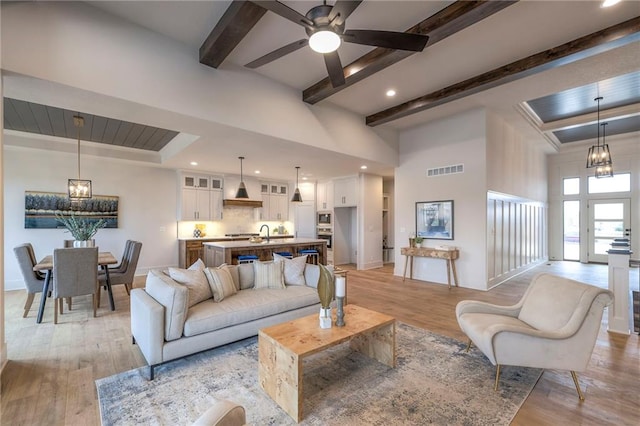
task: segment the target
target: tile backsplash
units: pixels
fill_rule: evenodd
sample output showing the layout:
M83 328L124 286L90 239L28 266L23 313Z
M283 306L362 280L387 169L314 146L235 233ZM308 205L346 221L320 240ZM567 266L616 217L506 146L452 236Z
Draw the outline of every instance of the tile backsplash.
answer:
M223 213L223 220L219 221L182 221L178 222L178 238L188 238L193 236L193 232L196 224L203 224L206 226L205 231L207 237L220 236L232 233L258 233L261 225L266 223L271 230L280 225L284 225L288 232L292 235L293 227L292 222L286 221L282 222L276 221L260 221L256 220L255 209L243 207L225 207Z

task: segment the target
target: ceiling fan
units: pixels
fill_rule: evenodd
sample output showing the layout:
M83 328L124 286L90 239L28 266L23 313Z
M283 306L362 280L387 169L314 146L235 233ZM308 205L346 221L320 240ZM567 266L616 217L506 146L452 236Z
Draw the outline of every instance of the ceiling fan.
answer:
M273 51L245 65L246 67L254 69L271 62L308 45L315 51L323 54L325 63L332 86L337 87L345 84L343 68L337 50L342 40L352 43L394 49L420 52L424 49L429 37L423 34L370 30L345 30L345 22L349 15L358 7L362 0L355 1L337 0L333 6L327 5L325 0L323 4L312 8L304 16L280 2L275 1L258 1L257 4L295 23L304 27L309 38L301 39Z

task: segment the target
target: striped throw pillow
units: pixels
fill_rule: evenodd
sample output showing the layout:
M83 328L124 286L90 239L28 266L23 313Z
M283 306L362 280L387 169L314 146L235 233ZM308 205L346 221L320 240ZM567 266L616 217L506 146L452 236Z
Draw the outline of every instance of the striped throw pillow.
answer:
M278 289L284 289L285 287L283 274L284 266L284 262L267 262L253 261L254 271L254 289L261 289L265 288Z
M220 267L218 268L206 268L204 272L213 294L214 302L221 302L225 298L234 295L237 291L230 272L224 267Z

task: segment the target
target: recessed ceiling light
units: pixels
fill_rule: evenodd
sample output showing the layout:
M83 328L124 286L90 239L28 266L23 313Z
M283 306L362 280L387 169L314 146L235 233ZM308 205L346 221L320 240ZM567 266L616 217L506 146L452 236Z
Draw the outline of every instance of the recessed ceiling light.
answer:
M390 89L386 91L386 96L391 97L395 96L396 95L396 91L394 89Z
M603 8L605 8L613 6L619 3L622 0L604 0L601 6Z
M302 180L306 180L305 181L309 179L306 177L302 177Z
M254 173L256 174L260 174L261 173L260 170L255 170Z
M360 168L364 170L368 168L367 167L366 165L362 165Z
M193 161L189 163L191 164L189 165L193 166L197 166L198 164L197 162Z

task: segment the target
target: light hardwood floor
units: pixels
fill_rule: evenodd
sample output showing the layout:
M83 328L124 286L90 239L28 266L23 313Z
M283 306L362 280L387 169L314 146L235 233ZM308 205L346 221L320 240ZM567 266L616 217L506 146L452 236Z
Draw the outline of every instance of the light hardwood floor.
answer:
M53 306L48 302L43 324L35 324L38 296L28 317L22 319L22 308L25 298L24 291L6 292L6 333L9 361L2 374L0 425L100 425L94 380L145 365L144 360L136 346L131 344L128 297L122 285L114 288L117 311L109 311L105 293L96 319L91 317L90 300L74 299L74 312L63 314L58 325L53 326ZM638 335L625 336L606 332L606 311L589 369L578 376L587 400L579 403L569 372L546 370L514 420L513 425L637 425L640 417L640 346ZM394 277L390 266L370 271L350 271L348 277L348 302L393 315L400 320L443 335L466 341L456 322L454 311L457 302L466 299L475 299L510 305L520 298L534 273L545 271L606 287L607 267L600 265L585 265L569 262L554 262L533 269L488 292L457 288L449 290L447 286ZM633 284L637 288L638 272L636 268L632 273ZM140 278L135 286L142 286L144 279Z

